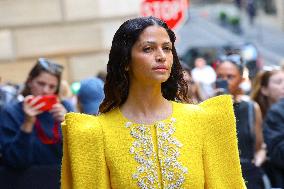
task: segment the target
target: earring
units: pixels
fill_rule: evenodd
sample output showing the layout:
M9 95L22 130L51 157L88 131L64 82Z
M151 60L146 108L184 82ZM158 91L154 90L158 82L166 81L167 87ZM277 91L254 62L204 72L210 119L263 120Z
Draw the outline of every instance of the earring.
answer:
M125 71L129 71L129 66L126 66L125 69Z

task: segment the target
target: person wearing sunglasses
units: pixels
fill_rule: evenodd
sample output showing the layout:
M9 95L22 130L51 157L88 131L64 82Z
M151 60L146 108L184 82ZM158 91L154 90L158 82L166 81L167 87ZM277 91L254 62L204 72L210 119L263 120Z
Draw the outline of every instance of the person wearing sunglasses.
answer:
M222 91L224 93L231 94L233 98L234 103L234 111L236 118L237 133L238 141L238 145L240 152L240 159L242 168L242 172L248 189L264 189L263 175L264 175L262 168L260 167L264 162L266 158L266 153L265 146L263 138L262 129L262 118L261 111L258 104L251 100L247 99L242 90L240 86L244 79L243 75L244 71L244 67L240 57L237 53L222 57L222 58L216 69L217 78L216 85L217 92Z
M24 98L23 101L7 105L1 114L2 120L0 124L2 143L4 164L17 168L26 168L35 165L59 165L61 161L62 151L62 141L60 124L63 120L66 113L73 110L73 107L65 101L61 101L57 96L59 92L60 81L63 68L61 65L54 63L49 60L44 58L40 58L31 70L26 80L22 93L21 93Z

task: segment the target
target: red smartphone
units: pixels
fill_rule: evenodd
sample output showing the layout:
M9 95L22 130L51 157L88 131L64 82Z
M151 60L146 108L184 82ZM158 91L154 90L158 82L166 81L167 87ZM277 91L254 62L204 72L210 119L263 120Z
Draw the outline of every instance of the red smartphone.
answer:
M46 104L39 109L42 111L49 111L52 107L52 106L58 102L57 97L56 95L43 95L45 96L41 96L41 98L33 105L41 104L39 103L43 103Z

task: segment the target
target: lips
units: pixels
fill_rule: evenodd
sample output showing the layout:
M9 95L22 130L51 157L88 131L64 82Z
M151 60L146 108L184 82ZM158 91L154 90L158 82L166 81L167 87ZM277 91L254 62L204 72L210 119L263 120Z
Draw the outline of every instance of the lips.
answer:
M167 71L169 69L165 66L161 65L161 66L154 67L153 70L160 70L163 71L161 70Z

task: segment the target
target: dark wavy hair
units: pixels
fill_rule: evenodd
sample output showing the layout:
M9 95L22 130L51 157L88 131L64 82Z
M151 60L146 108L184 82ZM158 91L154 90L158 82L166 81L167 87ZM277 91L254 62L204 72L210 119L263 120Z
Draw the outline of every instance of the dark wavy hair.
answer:
M114 108L118 107L123 104L126 100L128 96L129 88L129 76L126 70L131 61L131 51L133 46L145 28L156 25L164 28L168 34L171 41L173 45L172 51L173 57L173 63L170 76L166 82L162 83L162 94L166 99L184 102L189 102L188 95L188 88L187 84L183 79L182 67L181 67L174 44L176 38L174 32L168 28L167 24L163 21L157 18L153 17L141 17L137 18L131 19L123 23L116 32L113 38L112 43L111 49L109 55L109 60L107 66L107 74L104 89L105 94L105 98L100 106L99 111L101 113L105 113L109 111Z
M57 94L58 96L60 85L62 72L64 67L51 61L45 58L39 58L34 66L30 71L28 75L28 77L26 81L23 89L22 94L24 97L31 94L31 90L28 83L37 77L42 73L45 72L50 74L56 77L58 81L58 85L55 94Z

